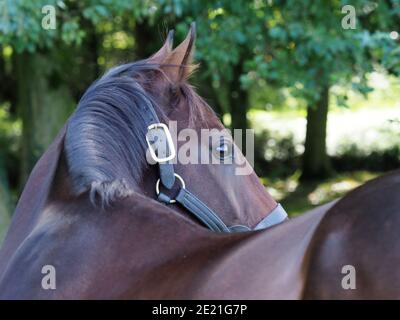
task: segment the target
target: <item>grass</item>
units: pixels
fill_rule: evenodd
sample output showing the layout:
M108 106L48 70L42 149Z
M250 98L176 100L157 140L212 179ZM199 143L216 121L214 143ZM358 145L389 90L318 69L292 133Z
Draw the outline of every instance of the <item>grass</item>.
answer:
M325 180L312 182L299 183L299 172L287 179L279 179L273 180L266 178L260 178L268 191L276 200L280 202L291 217L299 215L313 208L343 196L353 189L380 175L379 174L365 171L357 171L344 174L341 174Z

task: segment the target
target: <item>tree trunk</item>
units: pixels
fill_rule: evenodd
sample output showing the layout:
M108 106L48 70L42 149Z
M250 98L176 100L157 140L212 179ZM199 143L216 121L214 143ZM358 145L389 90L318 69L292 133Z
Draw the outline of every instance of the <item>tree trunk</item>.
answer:
M0 151L0 247L3 240L10 221L11 201L11 197L8 182L7 176L5 168L5 163L4 156Z
M57 63L51 60L51 55L41 55L40 53L30 54L26 53L16 56L16 69L18 90L17 94L18 108L22 121L21 158L20 181L20 188L24 185L31 170L38 159L52 141L59 130L62 126L69 115L72 111L75 104L67 85L62 83L54 83L51 79L57 79L54 75L57 70Z
M240 78L243 72L243 66L239 63L233 70L233 79L231 83L231 90L229 99L230 101L231 125L231 129L240 129L244 130L249 127L248 122L247 116L248 106L248 92L241 87Z
M309 106L307 110L307 124L305 144L305 149L303 157L303 167L301 179L306 180L320 179L329 176L332 171L326 148L327 121L329 101L329 87L327 86L322 88L319 100L316 103L315 107Z
M153 26L151 26L149 21L146 18L142 21L137 21L136 23L134 37L135 35L135 51L136 59L143 59L147 58L153 54L158 51L162 44L163 40L161 37L161 33L157 33L157 29Z

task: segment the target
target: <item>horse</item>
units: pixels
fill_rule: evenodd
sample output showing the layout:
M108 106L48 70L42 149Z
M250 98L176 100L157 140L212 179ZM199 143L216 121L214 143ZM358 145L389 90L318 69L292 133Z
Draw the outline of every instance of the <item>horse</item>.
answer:
M162 48L149 58L115 67L91 85L81 99L76 110L35 166L21 195L0 253L0 299L319 299L400 298L399 248L400 198L400 172L394 172L367 183L342 198L316 208L298 217L288 220L283 208L272 198L253 171L245 175L235 175L236 162L224 160L234 157L245 159L228 134L222 134L224 127L214 112L189 83L189 77L196 67L192 61L196 27L192 23L188 36L173 50L173 31L169 33ZM190 128L199 133L203 128L211 128L208 138L219 142L210 148L221 162L208 164L193 164L173 163L172 159L183 142L171 142L168 121L176 121L178 130ZM191 147L209 152L210 145L203 141ZM149 152L153 163L146 158Z

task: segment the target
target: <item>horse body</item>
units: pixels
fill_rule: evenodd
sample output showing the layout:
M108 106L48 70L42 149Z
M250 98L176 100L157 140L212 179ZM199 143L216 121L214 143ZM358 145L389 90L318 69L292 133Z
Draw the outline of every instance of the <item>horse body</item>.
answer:
M305 291L305 298L340 299L350 298L355 299L400 299L400 274L398 270L400 263L400 236L399 232L400 220L399 199L396 195L400 194L400 171L396 171L373 180L349 193L334 206L329 211L321 222L313 240L314 244L313 254L310 263L310 272ZM344 290L342 286L343 270L344 265L354 267L356 278L354 289Z
M106 213L99 213L87 199L83 198L71 203L54 199L45 205L30 229L20 228L21 224L15 224L7 237L20 234L20 241L12 242L9 237L1 250L0 287L0 298L104 299L109 298L174 299L179 298L208 299L267 299L399 297L398 274L388 262L399 259L399 248L392 244L397 236L390 225L398 225L396 210L392 211L393 199L386 212L363 211L363 217L347 215L347 198L330 203L283 224L264 231L229 234L216 234L183 217L172 210L139 194L134 194L117 204ZM342 290L341 285L341 266L353 263L358 271L358 290ZM398 188L400 175L395 174L366 185L354 193L374 192L383 183L388 188ZM41 287L42 269L46 265L53 265L57 271L57 290L45 290ZM369 216L373 231L367 236L359 231L369 229L371 225L362 225L362 221L368 221ZM342 224L345 217L360 223L348 225ZM27 212L16 210L17 218Z
M199 132L202 126L220 129L224 127L209 109L200 110L205 104L184 81L192 69L188 60L192 53L194 34L192 29L185 41L173 51L170 36L161 50L145 62L117 67L97 82L82 99L78 108L33 170L17 206L12 222L0 253L0 299L42 298L63 299L147 298L236 299L364 298L381 297L400 298L400 278L396 268L400 261L399 238L397 230L399 223L399 198L392 195L400 191L400 173L393 173L361 187L337 202L329 203L299 217L263 231L228 233L215 233L201 226L198 220L177 204L165 205L154 199L154 187L159 171L143 162L144 125L140 111L145 103L155 103L159 117L177 120L181 130L192 125ZM272 212L277 204L265 190L254 173L243 177L233 175L233 165L177 165L175 170L190 183L191 190L216 211L227 225L241 225L251 229ZM343 265L353 265L357 271L357 290L347 290L342 287ZM46 289L42 286L44 266L52 266L56 272L56 290Z
M154 201L148 201L141 195L135 194L120 203L105 214L99 214L87 199L66 203L62 201L51 201L41 212L36 224L8 259L2 255L2 261L8 260L1 273L0 298L63 299L145 298L149 299L196 298L300 298L303 290L306 261L304 257L317 225L326 212L325 207L267 231L221 235L209 231ZM53 265L57 271L57 290L45 290L41 287L42 269L44 265ZM130 211L135 207L135 215ZM8 240L3 250L7 250Z

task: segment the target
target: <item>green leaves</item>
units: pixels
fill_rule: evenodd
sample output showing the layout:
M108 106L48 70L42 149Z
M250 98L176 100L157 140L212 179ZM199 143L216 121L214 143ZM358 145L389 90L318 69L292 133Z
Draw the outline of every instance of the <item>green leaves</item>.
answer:
M361 79L365 79L365 75L373 70L377 63L393 73L398 72L400 60L398 42L390 40L389 32L383 31L386 27L393 31L398 23L391 10L395 11L399 4L391 8L385 4L378 4L371 8L366 5L364 1L354 1L353 5L361 18L355 30L346 30L341 28L341 7L344 3L332 1L302 1L268 2L266 13L266 20L271 27L264 40L267 45L265 49L271 52L271 59L266 58L264 51L253 58L254 63L248 63L247 67L256 71L258 76L274 83L280 87L290 87L293 95L307 99L311 104L318 96L319 88L324 85L347 84L354 90L366 94L370 89ZM341 99L340 104L345 104L346 99Z
M80 45L86 34L87 22L85 25L85 20L90 22L95 25L99 25L116 16L121 16L130 12L133 18L139 18L144 16L148 16L157 10L156 1L146 1L134 0L130 1L122 0L96 0L76 1L68 0L64 1L56 0L4 0L0 2L1 21L0 19L0 43L11 46L18 52L28 51L33 52L40 48L50 48L56 45L57 41L61 41L69 45ZM55 7L56 17L56 30L47 30L42 27L42 20L46 14L41 12L44 5L49 5Z
M110 17L110 13L108 9L105 6L101 5L94 5L84 9L82 13L85 18L92 21L95 24L100 23L102 19L109 17Z
M70 19L62 25L61 32L61 37L62 41L69 45L74 44L80 45L84 36L85 36L85 30L81 29L79 21L79 17L75 17Z
M41 25L43 16L41 9L45 5L56 5L55 1L32 1L20 0L12 1L8 0L0 2L1 9L0 38L0 42L4 45L10 45L18 52L26 51L33 52L39 47L49 44L49 39L54 39L55 35L54 30L44 30Z
M287 32L281 27L277 26L270 29L269 34L272 39L275 39L279 41L286 42L288 39Z
M203 75L212 79L214 84L228 83L232 80L234 68L239 64L245 65L245 71L241 78L242 85L247 88L260 78L281 87L290 87L296 96L310 99L314 99L319 86L328 83L332 85L336 83L352 83L355 76L362 78L377 65L381 65L391 73L400 74L400 56L399 41L389 38L389 31L398 30L399 0L393 0L374 4L361 0L354 0L352 4L356 9L358 21L356 30L344 30L341 26L341 7L348 2L335 0L324 1L320 0L289 1L208 0L195 2L187 0L90 0L80 1L64 0L2 0L0 4L0 41L3 46L11 46L18 52L26 51L33 52L41 48L51 48L60 41L70 45L80 45L86 34L88 22L98 26L109 24L118 17L130 20L130 25L145 19L157 29L162 21L176 29L176 38L182 38L187 30L188 22L197 21L198 37L196 47L196 58L205 65ZM45 5L52 5L56 8L57 30L44 30L41 25L43 15L41 9ZM355 90L363 91L362 86L354 85Z

